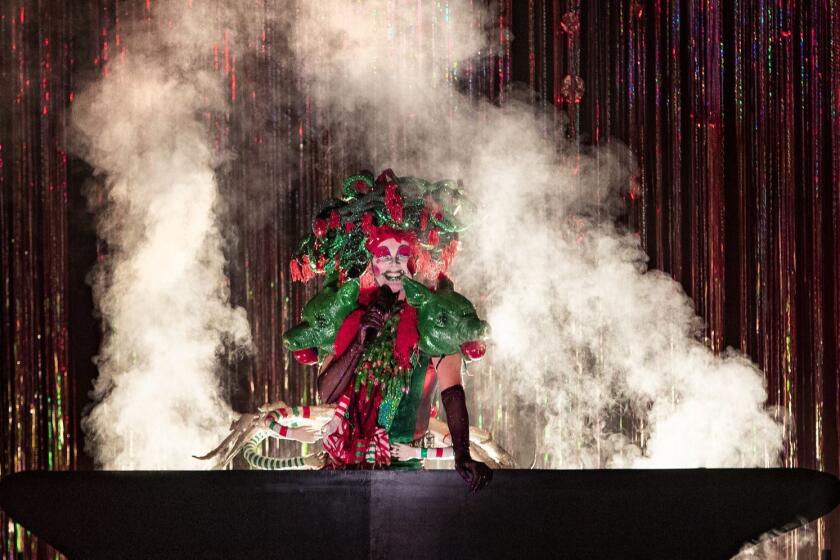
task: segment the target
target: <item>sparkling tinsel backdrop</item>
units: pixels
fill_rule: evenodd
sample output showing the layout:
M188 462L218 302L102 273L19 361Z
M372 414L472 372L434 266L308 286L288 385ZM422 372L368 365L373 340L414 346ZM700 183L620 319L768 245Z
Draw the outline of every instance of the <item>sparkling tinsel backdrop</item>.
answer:
M623 222L639 236L653 267L679 281L706 322L704 342L718 354L731 345L751 357L764 371L771 404L780 406L785 442L784 465L838 472L838 364L840 301L840 5L837 0L712 0L583 2L578 0L506 0L468 3L475 9L453 13L442 0L386 0L371 3L370 17L385 34L399 24L401 11L432 14L431 23L400 30L421 62L428 56L428 86L504 106L519 95L541 111L545 134L584 148L622 141L639 163L626 192ZM131 54L125 46L125 34L155 17L157 0L23 1L0 2L0 281L0 475L24 469L92 469L80 425L96 370L92 360L100 345L100 328L88 282L88 273L108 252L96 235L88 202L98 179L73 152L69 121L75 97L91 80L104 79ZM219 170L221 197L229 201L230 244L226 247L231 300L247 309L255 354L231 360L224 392L236 410L244 411L268 401L312 402L315 377L284 354L279 335L293 323L314 288L291 284L287 263L317 204L337 192L342 178L374 162L409 160L404 135L414 117L381 110L380 142L361 147L346 143L354 123L338 123L309 81L291 76L282 62L287 43L266 15L278 7L265 0L248 0L258 32L231 34L221 9L203 54L206 69L224 78L229 111L206 116L215 149L237 154ZM495 47L465 61L454 58L455 47L436 38L456 17L492 33ZM48 557L50 549L2 516L3 557ZM476 416L502 441L518 417L503 410L507 397L474 380L490 399ZM816 525L816 542L803 552L791 541L787 556L816 558L819 550L840 548L839 532L823 522ZM282 9L293 14L306 2L285 2Z

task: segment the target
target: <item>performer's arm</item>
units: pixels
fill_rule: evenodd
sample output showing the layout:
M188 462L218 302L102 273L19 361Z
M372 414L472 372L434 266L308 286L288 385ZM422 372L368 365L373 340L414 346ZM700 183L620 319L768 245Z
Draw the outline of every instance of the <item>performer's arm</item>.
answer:
M311 408L308 406L286 408L287 407L279 407L267 413L263 421L265 426L273 432L280 438L293 440L305 443L313 443L320 438L320 430L307 426L287 426L282 423L285 419L288 423L291 417L307 419L311 417Z
M420 448L401 443L393 443L391 446L391 455L397 459L403 461L415 459L449 460L454 458L454 453L452 447L433 447L429 448L421 447Z
M355 368L364 351L364 342L358 337L341 355L337 357L330 355L325 360L318 378L318 391L322 403L331 404L336 402L352 380Z
M446 412L447 422L452 438L456 469L473 491L481 490L492 478L492 472L486 465L471 458L469 450L469 419L461 376L461 359L459 355L450 355L442 358L433 358L432 361L436 368L441 389L441 400Z
M375 300L370 304L361 321L358 334L355 339L341 355L336 357L329 357L325 361L318 378L318 390L322 402L329 404L336 402L352 380L355 368L367 345L376 337L383 326L396 297L390 289L384 286L379 291Z
M313 443L321 438L321 431L313 427L291 427L285 426L274 420L267 420L267 427L274 432L282 439L288 439L298 441L304 443Z

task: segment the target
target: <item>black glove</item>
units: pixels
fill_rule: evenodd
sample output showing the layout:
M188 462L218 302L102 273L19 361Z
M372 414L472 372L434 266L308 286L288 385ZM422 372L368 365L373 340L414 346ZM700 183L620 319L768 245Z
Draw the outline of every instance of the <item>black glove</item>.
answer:
M361 320L360 325L359 340L366 346L370 344L376 337L382 329L389 313L396 300L396 294L390 290L387 286L381 286L378 291L373 301L371 302Z
M468 484L472 492L476 492L486 486L492 479L492 471L483 463L472 459L469 452L469 420L463 386L459 384L448 388L441 392L441 399L446 413L448 426L451 434L455 459L455 466L457 471Z
M396 298L395 294L386 286L381 286L374 300L369 306L361 320L357 338L341 355L336 357L318 376L318 390L322 402L328 404L336 403L351 381L359 360L363 354L365 349L378 335Z

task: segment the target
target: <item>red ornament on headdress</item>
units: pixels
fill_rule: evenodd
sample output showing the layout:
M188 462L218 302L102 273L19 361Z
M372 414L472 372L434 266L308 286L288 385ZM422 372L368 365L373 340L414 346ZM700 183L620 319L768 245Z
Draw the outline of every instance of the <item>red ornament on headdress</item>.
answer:
M396 183L390 182L386 185L385 194L385 204L390 216L395 223L402 223L403 217L403 198L399 195Z
M312 227L314 235L318 238L322 238L326 234L327 228L327 222L322 218L317 218L313 221L313 225Z
M377 183L395 182L397 178L395 174L391 168L383 170L376 180Z
M376 229L373 223L373 217L371 213L365 212L361 217L360 223L360 227L363 233L369 238L375 235Z
M333 210L330 214L329 229L338 229L340 226L340 216L338 212Z
M439 234L438 230L433 228L429 231L427 239L428 240L428 244L433 245L437 245L439 241Z

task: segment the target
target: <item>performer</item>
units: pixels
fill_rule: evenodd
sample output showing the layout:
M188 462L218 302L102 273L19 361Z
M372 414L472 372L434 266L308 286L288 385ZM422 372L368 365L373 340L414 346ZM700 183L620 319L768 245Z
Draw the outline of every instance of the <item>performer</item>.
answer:
M449 181L431 183L410 177L398 178L388 169L377 179L365 172L345 180L343 201L329 201L313 220L313 232L303 242L291 265L293 279L307 281L321 273L328 275L323 290L305 306L303 322L284 334L284 344L301 363L320 363L318 390L323 403L337 403L335 416L324 428L324 448L328 455L328 468L421 468L422 461L403 451L392 457L392 445L420 445L427 436L432 396L439 382L457 470L475 492L491 480L491 469L471 457L469 450L469 421L461 375L463 361L481 358L489 329L466 298L456 292L445 274L457 250L457 235L465 226L461 217L472 209L456 185Z

